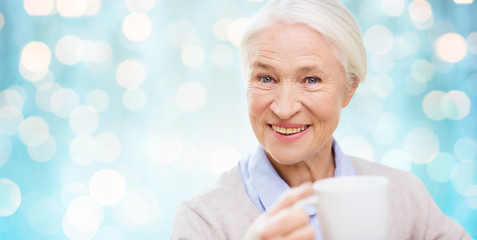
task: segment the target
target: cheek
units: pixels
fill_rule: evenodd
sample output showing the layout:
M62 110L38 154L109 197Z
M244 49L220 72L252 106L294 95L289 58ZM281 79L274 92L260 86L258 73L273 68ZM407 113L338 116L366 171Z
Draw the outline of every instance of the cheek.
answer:
M270 95L263 92L263 90L254 89L249 87L247 90L247 98L248 110L251 116L257 117L261 115L267 108L268 104L271 100L270 99Z
M337 118L339 119L341 108L341 100L332 94L324 94L322 93L317 95L312 96L308 95L305 100L307 103L308 108L312 114L315 121L321 122L326 121L332 120Z

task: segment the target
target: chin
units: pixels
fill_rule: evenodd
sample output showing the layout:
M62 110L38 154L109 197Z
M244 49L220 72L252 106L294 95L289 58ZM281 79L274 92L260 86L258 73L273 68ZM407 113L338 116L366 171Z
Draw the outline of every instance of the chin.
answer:
M296 154L296 151L289 150L287 151L283 151L283 149L275 151L274 150L276 149L270 149L265 151L269 159L277 163L285 165L292 164L299 162L303 159L302 157Z

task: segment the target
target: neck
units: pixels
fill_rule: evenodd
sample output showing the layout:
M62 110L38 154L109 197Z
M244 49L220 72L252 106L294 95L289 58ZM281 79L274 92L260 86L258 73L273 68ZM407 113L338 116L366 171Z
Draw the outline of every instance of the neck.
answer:
M334 155L332 148L332 141L328 142L319 152L315 153L313 157L291 164L281 164L274 160L267 153L267 157L269 158L272 165L282 179L291 187L295 187L300 185L306 182L314 182L321 179L325 178L334 177L335 166Z

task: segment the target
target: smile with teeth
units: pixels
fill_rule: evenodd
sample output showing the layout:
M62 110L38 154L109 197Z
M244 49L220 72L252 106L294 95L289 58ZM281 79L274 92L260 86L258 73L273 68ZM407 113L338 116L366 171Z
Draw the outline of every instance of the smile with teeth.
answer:
M274 131L284 135L290 135L301 132L308 128L310 126L308 125L297 128L285 128L272 125L271 126L271 127Z

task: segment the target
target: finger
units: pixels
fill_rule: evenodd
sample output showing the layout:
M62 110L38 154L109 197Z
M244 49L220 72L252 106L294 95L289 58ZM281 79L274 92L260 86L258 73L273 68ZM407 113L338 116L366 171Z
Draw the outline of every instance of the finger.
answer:
M282 195L280 198L268 211L270 215L273 215L285 208L292 206L295 202L308 196L312 195L313 191L311 183L308 182L303 184L296 188L291 189Z
M315 234L314 229L311 225L307 224L307 225L292 232L283 238L285 240L312 240L315 238Z
M287 235L292 232L309 224L310 217L303 208L287 208L280 211L276 214L270 217L265 227L265 235L276 236L283 236Z

